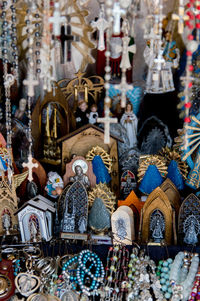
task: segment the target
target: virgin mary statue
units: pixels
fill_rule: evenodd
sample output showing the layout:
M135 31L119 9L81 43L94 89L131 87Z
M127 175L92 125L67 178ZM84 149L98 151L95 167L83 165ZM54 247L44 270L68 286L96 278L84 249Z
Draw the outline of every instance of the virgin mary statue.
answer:
M138 120L136 116L133 112L133 107L131 103L128 103L126 106L125 111L121 118L120 122L122 126L126 129L127 135L129 139L130 144L130 148L137 146L137 130Z

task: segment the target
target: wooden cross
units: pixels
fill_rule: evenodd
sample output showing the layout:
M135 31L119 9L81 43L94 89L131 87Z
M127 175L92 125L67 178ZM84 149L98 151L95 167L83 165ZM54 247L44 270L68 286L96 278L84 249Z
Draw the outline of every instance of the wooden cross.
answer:
M113 34L117 35L120 34L120 23L121 15L125 15L125 10L120 8L120 4L119 2L115 2L114 5L113 9L112 14L114 18L113 27Z
M71 61L71 45L72 41L79 41L79 37L77 36L73 36L71 33L71 25L68 24L67 27L67 34L65 34L65 26L62 26L61 29L61 33L60 37L61 43L61 64L64 64L65 62L65 44L67 41L67 60L68 62Z
M157 65L157 70L160 71L161 69L162 64L166 63L165 62L165 58L164 60L162 53L162 51L160 48L160 52L159 50L157 58L154 59L154 61Z
M129 52L134 53L136 53L136 45L134 44L129 46L130 38L131 37L126 36L122 38L122 40L123 46L116 46L116 51L122 52L122 57L120 65L120 68L123 70L130 69L132 67L130 63L129 54Z
M102 123L104 123L104 142L105 144L109 144L110 142L110 124L113 123L117 123L118 121L118 119L116 118L111 118L108 116L103 117L105 118L99 118L98 117L97 122Z
M34 86L37 86L39 83L37 79L36 81L33 77L33 73L31 71L28 76L28 79L23 80L23 84L28 87L28 91L27 93L29 97L33 97L34 95Z
M25 169L26 166L28 169L28 178L29 182L33 181L33 168L38 168L38 163L33 163L33 158L31 154L30 153L28 157L28 161L27 163L23 163L22 165Z
M123 77L122 75L121 83L119 85L115 85L115 88L120 90L121 92L121 106L123 109L126 105L126 94L128 90L132 90L133 88L133 86L128 84L126 81L126 77L125 73Z
M52 17L49 18L49 22L53 24L53 31L55 36L59 36L60 34L60 25L64 23L65 23L66 19L66 17L65 16L61 16L59 7L59 3L57 2L55 2L54 7L55 9Z
M183 33L184 29L184 22L187 20L189 20L189 16L185 15L184 14L184 6L179 6L178 13L179 14L172 14L172 19L174 20L178 20L178 33L181 34Z
M109 24L104 18L103 16L103 12L100 12L100 16L96 22L95 21L91 22L91 24L92 28L96 29L100 32L99 33L98 48L97 49L101 51L105 50L105 46L104 35L105 30L108 28Z

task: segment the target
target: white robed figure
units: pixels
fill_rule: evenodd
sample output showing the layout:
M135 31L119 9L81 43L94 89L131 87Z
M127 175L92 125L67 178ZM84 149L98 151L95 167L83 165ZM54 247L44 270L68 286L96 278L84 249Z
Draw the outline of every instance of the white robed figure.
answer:
M121 124L126 130L130 145L130 148L137 146L137 132L138 120L136 116L133 112L133 107L131 103L127 103L124 114L122 116L120 122Z

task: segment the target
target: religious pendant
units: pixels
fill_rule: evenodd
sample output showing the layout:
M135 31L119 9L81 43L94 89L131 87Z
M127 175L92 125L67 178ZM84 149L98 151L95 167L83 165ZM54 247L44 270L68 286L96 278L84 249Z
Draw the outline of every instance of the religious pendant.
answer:
M41 293L36 294L38 293L34 294L33 294L26 300L29 301L59 301L61 300L57 297L52 295L48 295ZM71 300L68 299L64 299L69 301Z
M68 301L76 301L80 300L79 296L73 291L72 290L68 290L66 291L60 296L60 300L63 301L67 300Z
M11 280L10 278L5 275L0 274L0 300L7 300L11 297L14 292L14 284Z
M26 297L27 297L33 294L40 286L40 278L35 275L27 273L19 273L15 279L15 285L20 294Z

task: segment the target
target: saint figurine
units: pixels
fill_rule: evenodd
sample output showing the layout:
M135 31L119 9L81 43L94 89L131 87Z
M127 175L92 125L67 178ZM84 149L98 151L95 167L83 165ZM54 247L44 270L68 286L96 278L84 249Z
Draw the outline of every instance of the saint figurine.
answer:
M69 178L70 182L74 182L78 181L82 183L86 188L87 190L90 186L90 181L87 175L83 173L83 170L81 166L80 165L76 165L78 166L75 166L75 176L73 176Z
M89 119L89 123L92 124L96 124L97 122L98 114L97 110L97 106L98 105L94 104L90 107Z
M184 225L184 234L185 232L184 242L187 244L194 245L198 243L199 225L200 227L199 222L195 216L193 215L191 215L185 220Z
M31 220L29 225L30 229L30 240L34 242L37 242L37 230L35 222L32 220Z
M11 225L11 219L9 214L7 213L6 213L2 216L2 220L3 226L6 232L6 236L7 235L11 234L9 233L9 229Z
M137 144L137 130L138 120L136 116L133 112L133 107L131 103L127 103L124 114L122 116L120 122L122 126L126 129L127 135L129 139L130 147L131 148L135 147Z
M163 238L164 238L163 233L165 229L165 222L163 214L158 210L156 210L152 213L151 218L150 225L150 229L152 232L152 238L155 243L160 243Z
M88 106L86 102L87 101L82 100L80 101L79 101L77 110L76 110L75 114L76 124L76 128L79 128L87 124L88 124L89 120L88 121L89 114L88 110Z

